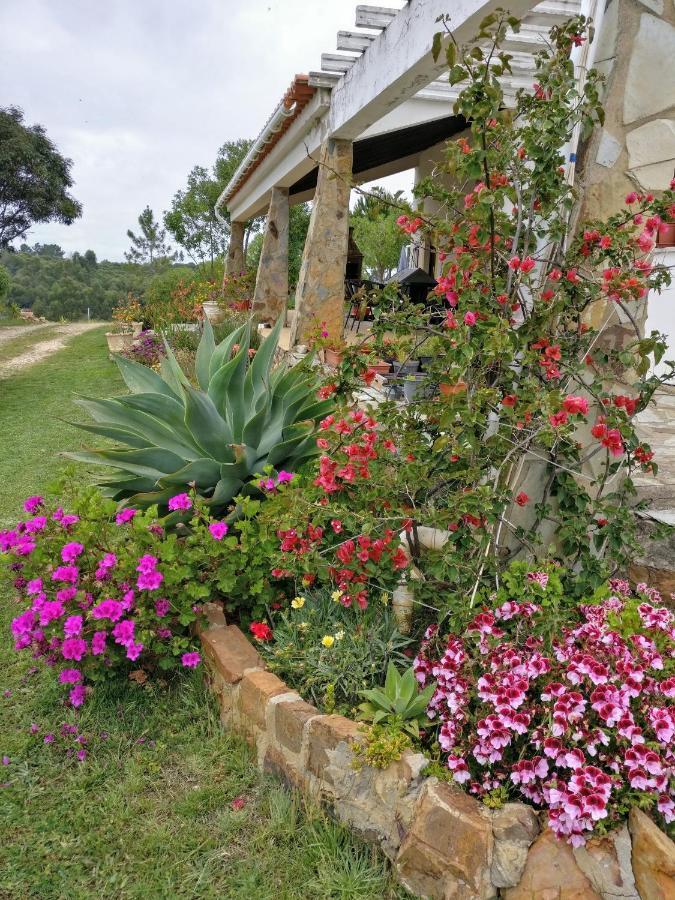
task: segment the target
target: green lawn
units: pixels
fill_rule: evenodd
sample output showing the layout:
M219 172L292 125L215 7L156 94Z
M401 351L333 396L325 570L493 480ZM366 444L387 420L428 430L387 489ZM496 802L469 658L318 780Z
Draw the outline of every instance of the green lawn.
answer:
M350 837L317 810L305 807L276 783L260 778L244 745L223 733L198 671L169 687L120 684L98 689L77 718L60 704L61 690L53 686L49 673L32 669L30 659L12 651L7 627L16 608L7 592L0 607L0 755L10 759L0 770L0 899L7 900L30 898L235 898L239 900L401 897L379 855ZM4 437L0 476L0 512L6 524L13 520L22 497L38 491L60 471L58 451L79 445L83 437L58 417L74 418L77 410L69 404L73 390L100 396L120 390L120 380L107 358L102 328L74 339L67 349L0 385L0 433ZM78 733L87 736L89 755L83 763L65 755L59 733L62 723L77 723ZM47 733L58 735L53 745L43 743ZM234 798L242 798L243 808L232 808Z

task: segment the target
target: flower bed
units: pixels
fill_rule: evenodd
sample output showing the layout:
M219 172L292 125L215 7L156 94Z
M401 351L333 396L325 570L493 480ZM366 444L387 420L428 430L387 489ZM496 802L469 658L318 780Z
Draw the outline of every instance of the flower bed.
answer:
M360 765L353 749L365 738L357 723L345 717L323 714L266 669L259 653L236 626L228 625L218 606L207 607L208 625L201 633L202 648L210 670L210 684L219 701L223 723L243 734L255 749L261 770L280 776L288 785L325 802L339 819L379 846L395 864L401 882L418 897L496 898L498 891L509 900L540 900L545 896L576 897L639 896L646 900L675 891L675 845L636 806L631 809L628 824L606 838L593 839L582 849L573 849L568 843L555 839L530 806L512 802L491 810L455 786L425 775L426 757L408 750L383 770Z

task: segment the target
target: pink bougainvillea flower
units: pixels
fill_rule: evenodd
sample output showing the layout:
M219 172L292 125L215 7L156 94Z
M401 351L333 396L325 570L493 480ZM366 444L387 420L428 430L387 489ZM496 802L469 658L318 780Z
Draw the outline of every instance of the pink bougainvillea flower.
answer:
M65 669L60 672L58 681L62 684L79 684L82 680L82 673L77 669Z
M209 525L208 529L212 537L216 540L222 540L227 534L229 530L228 524L223 522L214 522Z
M85 548L81 543L75 542L70 542L63 547L61 551L61 558L64 563L71 563L83 553Z
M51 577L52 581L59 581L73 584L77 582L79 574L78 567L73 565L65 565L63 566L58 566L52 573Z
M26 512L30 514L34 513L37 508L41 507L44 503L44 498L37 495L35 495L28 498L24 501L23 507Z
M563 401L563 408L570 414L576 414L587 415L589 408L589 404L587 399L581 396L567 395Z
M199 652L188 652L183 654L181 658L181 662L184 667L194 668L200 663L201 659Z
M107 631L98 631L94 633L91 642L91 649L92 655L100 655L105 652L105 648L107 635Z
M477 318L477 314L471 311L469 311L464 314L463 320L464 324L468 326L472 326L476 324Z
M155 601L155 612L157 616L161 618L166 616L170 609L170 605L169 601L165 598L160 598Z
M126 508L117 513L115 520L117 525L121 525L131 521L135 516L137 514L137 510L132 508Z
M162 573L156 570L140 574L137 580L137 587L141 590L155 590L159 588L165 578Z
M109 598L104 600L91 610L91 616L95 619L108 619L114 622L118 621L123 615L123 605L118 601Z
M61 654L63 658L79 662L87 652L87 644L84 639L77 637L71 637L64 640L61 646Z
M84 702L86 698L86 689L84 685L75 685L69 693L69 699L72 706L77 707L81 706Z
M291 482L294 477L294 473L288 472L282 469L277 476L277 483L279 484Z
M143 643L139 642L134 642L132 641L126 645L126 655L129 660L133 661L137 660L141 653L144 647Z
M79 636L81 634L83 626L83 619L81 615L74 615L67 618L64 624L64 634L69 637Z
M187 493L181 493L169 499L168 504L168 509L171 511L185 511L192 508L192 501Z
M136 571L143 573L148 573L154 571L158 563L158 559L150 554L146 554L139 558L137 568L136 566Z
M124 646L131 644L134 640L135 628L135 623L133 620L127 619L119 622L115 625L112 632L115 642Z

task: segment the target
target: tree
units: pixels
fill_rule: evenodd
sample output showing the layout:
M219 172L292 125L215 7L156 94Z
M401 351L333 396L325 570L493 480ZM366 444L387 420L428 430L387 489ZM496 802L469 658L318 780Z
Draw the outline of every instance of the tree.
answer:
M364 256L364 263L370 275L378 281L385 281L396 270L401 250L406 242L406 236L395 222L401 213L402 205L402 190L393 194L380 187L375 187L370 194L361 196L355 205L351 218L351 223L354 228L354 239Z
M8 271L4 266L0 265L0 307L3 306L8 296L11 284L11 279Z
M166 242L166 230L161 228L149 206L146 206L138 218L138 223L140 227L140 234L136 235L133 231L128 230L127 235L131 242L132 246L125 254L126 260L131 263L142 264L148 263L153 267L162 260L174 261L178 256Z
M228 227L216 216L215 207L218 198L248 151L252 142L246 138L227 142L220 148L215 162L210 171L202 166L195 166L188 175L186 188L175 192L171 209L164 214L164 224L177 243L183 248L194 263L206 269L209 276L214 274L215 261L225 253L228 237ZM225 222L229 221L229 215L225 209L219 212Z
M34 223L57 222L69 225L82 214L82 206L67 191L73 183L70 173L72 161L62 156L41 125L26 126L23 122L23 111L16 106L0 110L0 248L6 247L16 239L23 237Z

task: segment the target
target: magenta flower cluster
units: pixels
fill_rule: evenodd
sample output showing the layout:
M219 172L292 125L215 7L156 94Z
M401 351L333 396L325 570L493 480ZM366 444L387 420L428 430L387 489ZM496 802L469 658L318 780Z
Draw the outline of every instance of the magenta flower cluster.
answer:
M43 498L36 496L28 498L23 507L30 516L11 530L0 532L0 549L13 580L17 603L24 608L12 619L11 628L17 650L26 650L55 670L57 681L67 689L69 705L77 708L85 702L92 674L134 664L154 667L162 656L173 666L193 668L201 662L199 653L189 649L191 641L186 629L201 611L178 586L160 592L166 579L157 554L142 551L161 547L165 531L154 523L144 522L134 509L122 509L110 525L106 548L99 533L103 523L82 521L76 515L66 515L60 507L49 515ZM207 540L220 539L228 532L225 523L212 522ZM174 509L187 509L192 502L186 493L175 497Z
M440 723L439 742L454 779L480 798L499 790L547 810L552 831L575 846L582 845L599 822L608 827L618 821L629 803L649 800L667 823L675 821L675 673L675 620L667 608L658 606L660 594L639 584L640 596L632 597L627 582L610 582L614 594L600 604L580 606L578 623L548 642L538 631L545 616L539 604L509 601L492 610L478 612L462 635L452 634L440 644L437 626L431 626L413 665L421 685L436 680L436 689L428 708L428 716Z

